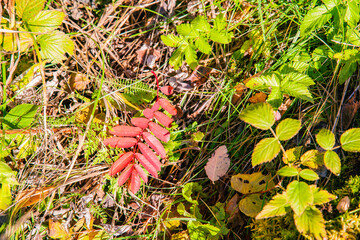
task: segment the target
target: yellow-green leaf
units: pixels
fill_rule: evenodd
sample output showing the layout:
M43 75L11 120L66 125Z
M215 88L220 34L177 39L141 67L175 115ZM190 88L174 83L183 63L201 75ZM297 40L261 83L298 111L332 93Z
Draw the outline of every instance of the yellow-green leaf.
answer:
M280 151L280 145L277 139L273 138L266 138L264 139L263 139L255 146L254 151L252 155L252 165L255 166L262 163L268 162L272 160L277 156Z
M340 140L343 150L353 152L360 152L360 128L353 128L348 130L342 134Z
M50 33L42 35L38 38L38 41L40 45L41 49L41 54L42 58L50 61L54 63L58 63L62 61L64 58L64 53L73 54L74 48L74 44L72 40L66 35L62 32L58 31L55 31Z
M255 127L263 130L267 130L271 128L271 127L275 122L275 117L273 111L273 109L270 104L262 102L263 103L259 103L253 104L249 106L242 111L239 116L241 120L250 124Z
M286 150L284 155L283 156L283 161L285 164L292 163L300 159L302 147L300 146L298 147L297 147Z
M27 21L27 25L30 31L35 32L43 33L55 30L56 29L60 26L65 16L66 15L62 12L54 10L48 10L44 11L40 11L36 16L32 18Z
M278 216L282 216L286 214L286 207L290 206L290 205L287 201L286 194L284 193L282 194L278 194L274 196L272 200L267 204L265 206L262 210L256 217L256 219L260 219Z
M47 0L16 0L15 4L16 14L26 22L27 21L39 13L43 8L46 1Z
M300 157L300 161L302 165L312 168L318 168L318 167L323 165L323 154L318 151L313 149L306 152Z
M10 206L11 202L11 196L10 185L8 184L2 184L0 190L0 210L5 210Z
M300 233L308 235L312 235L318 240L322 240L326 235L324 220L321 211L314 207L308 207L302 214L298 214L294 215L295 224L297 228Z
M313 192L314 201L313 202L314 205L318 205L326 203L333 200L337 198L338 197L332 194L331 194L325 190L321 190L321 189L314 185L311 185L310 187L312 192Z
M258 215L262 208L263 204L263 200L261 199L260 198L260 194L251 194L240 200L239 204L239 208L241 212L250 217L255 217Z
M287 118L288 119L283 120L277 125L276 130L276 134L279 139L279 140L284 141L288 140L295 136L297 134L301 127L301 123L299 120Z
M339 175L341 170L341 162L339 157L337 153L331 150L329 150L325 152L324 159L325 166L334 174L337 175Z
M316 140L319 145L324 149L326 150L330 150L334 147L335 143L335 137L333 133L329 130L325 129L321 129L319 133L316 136Z
M275 186L275 184L272 179L271 181L271 176L269 175L264 175L260 172L254 172L256 173L248 174L239 174L232 176L231 181L231 187L237 191L244 194L253 193L263 191L271 188Z
M318 179L319 179L319 177L317 173L310 169L305 169L301 171L299 175L304 179L310 181L314 181Z
M310 189L309 185L304 182L300 182L295 180L296 181L291 182L287 187L286 194L287 192L287 200L290 204L291 207L295 213L295 214L299 215L303 213L307 206L311 205L313 202L313 195Z
M298 169L294 167L284 166L284 167L279 170L278 170L277 174L281 176L291 177L293 176L297 176L299 174L299 170Z

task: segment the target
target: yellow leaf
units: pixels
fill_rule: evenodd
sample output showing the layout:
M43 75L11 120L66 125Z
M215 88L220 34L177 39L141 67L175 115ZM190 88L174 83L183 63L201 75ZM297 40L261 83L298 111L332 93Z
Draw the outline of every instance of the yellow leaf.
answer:
M71 237L71 235L67 232L66 231L64 226L59 222L58 221L54 222L50 219L49 222L49 237L56 239L70 239Z
M252 174L238 174L234 176L232 176L231 180L231 184L232 188L241 193L245 194L263 191L270 188L274 187L275 185L270 175L265 176L260 172L256 172Z
M262 210L263 205L265 205L264 201L261 199L260 198L260 194L252 194L248 196L247 196L240 201L239 204L239 209L246 215L250 217L256 217L258 213Z
M18 201L18 205L20 208L30 206L39 202L45 199L51 192L54 188L55 187L45 187L41 189L39 189L37 190L36 188L28 189L20 192L17 196L15 200Z
M181 232L180 232L172 235L171 238L171 240L190 240L190 237L187 231L186 230Z

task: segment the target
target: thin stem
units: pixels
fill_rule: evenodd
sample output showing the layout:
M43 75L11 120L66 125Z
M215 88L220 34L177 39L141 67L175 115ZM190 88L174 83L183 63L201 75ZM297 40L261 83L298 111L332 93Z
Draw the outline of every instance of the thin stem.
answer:
M283 153L286 158L288 158L286 152L281 143L276 134L272 128L270 128L270 130L273 135L277 140Z

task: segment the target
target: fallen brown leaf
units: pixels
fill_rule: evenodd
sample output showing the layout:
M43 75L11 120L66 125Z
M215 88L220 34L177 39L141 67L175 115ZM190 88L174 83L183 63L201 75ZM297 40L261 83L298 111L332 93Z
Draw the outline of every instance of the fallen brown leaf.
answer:
M198 86L206 82L207 81L211 71L212 71L212 69L205 67L201 66L197 66L195 69L187 79L184 80L186 81L190 81L193 85Z
M18 205L20 207L25 207L30 206L39 202L45 199L51 192L54 188L55 187L45 187L41 189L39 189L33 188L22 191L18 194L15 200L19 202Z
M248 99L249 102L253 103L257 103L264 102L266 101L267 95L265 93L261 92L257 93L253 96Z

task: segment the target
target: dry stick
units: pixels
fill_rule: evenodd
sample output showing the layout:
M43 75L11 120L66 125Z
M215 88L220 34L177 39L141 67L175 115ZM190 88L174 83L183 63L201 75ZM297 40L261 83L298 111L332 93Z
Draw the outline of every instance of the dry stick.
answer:
M332 130L332 132L333 134L335 130L338 123L339 118L341 113L341 111L344 101L346 93L348 88L349 82L351 77L350 77L346 80L345 84L342 97L341 102L339 106L339 107Z

